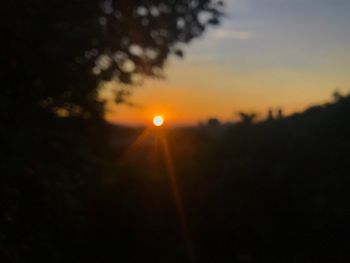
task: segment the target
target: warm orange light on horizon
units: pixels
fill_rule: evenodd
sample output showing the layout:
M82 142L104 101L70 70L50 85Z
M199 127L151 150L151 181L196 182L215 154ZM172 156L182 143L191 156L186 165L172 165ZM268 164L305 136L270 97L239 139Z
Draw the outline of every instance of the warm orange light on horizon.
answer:
M155 116L154 116L153 120L153 124L158 127L163 125L164 121L164 120L163 116L159 115Z

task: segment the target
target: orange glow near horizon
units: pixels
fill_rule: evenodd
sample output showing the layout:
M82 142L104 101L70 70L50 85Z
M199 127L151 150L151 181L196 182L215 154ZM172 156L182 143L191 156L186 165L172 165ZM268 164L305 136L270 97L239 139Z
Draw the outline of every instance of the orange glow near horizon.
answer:
M133 107L127 104L117 105L110 99L107 106L106 120L112 123L130 126L149 126L151 116L158 112L167 117L167 126L189 126L204 123L210 118L217 118L222 122L234 121L238 120L237 111L258 113L258 119L266 118L268 110L282 108L285 116L302 111L310 106L324 103L330 100L332 92L337 89L346 95L347 91L345 84L339 84L340 88L336 88L335 83L347 82L346 78L338 80L336 76L320 75L306 72L274 71L267 71L255 73L237 72L233 77L225 71L215 71L211 72L206 68L196 67L184 72L181 66L177 64L168 69L169 78L165 81L161 80L147 80L141 88L134 88L131 100ZM103 98L113 98L113 93L105 91ZM111 92L119 84L111 83L109 88ZM204 76L211 76L210 81L203 81Z

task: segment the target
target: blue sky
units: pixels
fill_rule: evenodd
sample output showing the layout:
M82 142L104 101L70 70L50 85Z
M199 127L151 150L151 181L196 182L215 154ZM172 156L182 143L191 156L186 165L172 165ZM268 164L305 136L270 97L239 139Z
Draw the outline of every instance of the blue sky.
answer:
M224 21L222 27L211 31L207 41L215 41L216 51L211 52L212 59L224 65L236 65L234 58L241 58L237 64L244 66L248 61L250 69L263 67L276 68L284 67L289 68L320 68L324 66L328 69L330 63L338 62L339 55L348 53L350 41L350 1L343 0L237 0L227 1L227 17ZM205 50L198 49L198 56L202 56ZM330 61L332 58L337 61Z

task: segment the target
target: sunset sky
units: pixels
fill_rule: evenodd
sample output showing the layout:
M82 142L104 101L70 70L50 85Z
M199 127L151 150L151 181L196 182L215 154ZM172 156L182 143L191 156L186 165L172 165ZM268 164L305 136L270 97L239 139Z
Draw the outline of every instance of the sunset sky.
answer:
M324 102L330 99L332 93L336 90L346 93L350 91L350 0L226 0L226 15L221 26L208 30L203 36L185 47L185 59L171 58L165 68L166 80L146 80L143 86L134 88L131 100L138 106L132 107L124 105L110 106L106 117L110 122L132 125L141 125L150 123L154 115L163 114L168 123L175 125L196 124L211 117L216 117L223 121L235 120L237 111L256 111L263 117L269 108L275 109L282 108L286 114L302 110L311 105Z

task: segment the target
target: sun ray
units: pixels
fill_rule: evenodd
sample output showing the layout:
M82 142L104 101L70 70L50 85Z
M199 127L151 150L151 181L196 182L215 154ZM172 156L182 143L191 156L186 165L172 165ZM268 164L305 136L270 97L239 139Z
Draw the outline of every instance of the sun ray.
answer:
M195 262L195 255L194 248L190 233L189 231L187 218L179 189L174 165L167 137L164 131L159 133L160 144L163 151L163 155L168 175L170 180L176 207L180 220L181 225L183 234L186 244L190 259L191 262Z
M125 163L127 160L131 159L130 158L135 152L145 141L151 134L152 132L152 127L148 127L143 130L143 131L135 140L127 149L124 153L120 158L118 162L120 164Z
M159 127L152 127L150 126L144 130L128 148L119 160L117 164L123 164L129 160L146 140L151 136L154 136L155 140L154 141L153 147L155 162L155 167L157 170L158 164L158 156L162 157L164 162L167 174L169 178L174 199L175 206L179 217L181 228L189 258L191 262L196 262L195 257L194 247L189 230L187 217L185 211L183 202L180 191L178 185L176 173L174 164L169 143L165 129L159 129ZM163 123L163 119L155 122L154 123L155 126L161 126Z

